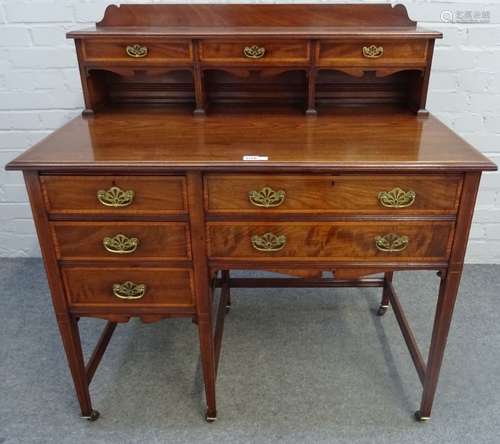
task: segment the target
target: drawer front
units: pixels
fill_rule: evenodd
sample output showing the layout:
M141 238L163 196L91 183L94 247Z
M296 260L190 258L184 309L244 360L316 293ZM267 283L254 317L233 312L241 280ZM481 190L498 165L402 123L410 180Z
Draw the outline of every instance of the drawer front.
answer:
M208 224L209 256L215 258L263 259L302 260L369 261L393 262L404 261L445 261L448 257L452 241L453 222L351 222L311 223L300 222L276 223L213 222Z
M186 189L184 177L180 176L161 177L123 176L41 176L41 181L47 208L49 213L72 214L117 215L157 215L186 213Z
M354 42L350 41L325 41L320 43L319 62L320 66L361 66L365 67L375 66L426 65L427 50L428 40L413 40L399 41L395 40L385 41L368 41L362 40Z
M190 63L192 57L190 42L181 40L177 41L168 41L162 42L157 40L149 41L139 38L138 40L92 39L83 41L83 54L85 61L90 62L94 61L99 62L120 62L134 64L141 64Z
M456 213L461 187L461 175L441 176L406 175L402 176L378 175L369 176L345 175L341 176L323 175L299 176L233 175L206 175L205 180L205 203L207 211L211 213L236 213L240 214L251 213L261 214L272 213L354 213L398 215L408 213L423 214Z
M51 228L58 258L65 260L76 260L80 259L91 260L101 259L124 260L133 260L190 259L191 255L188 237L188 224L173 222L152 223L108 222L52 222Z
M309 48L307 40L300 40L296 41L288 40L238 40L234 41L220 40L203 40L201 44L200 59L205 62L224 63L255 63L264 64L269 62L274 63L292 64L297 63L307 63L309 60Z
M85 268L63 268L62 272L70 305L137 306L172 306L179 307L194 306L192 275L191 271L186 269L158 268Z

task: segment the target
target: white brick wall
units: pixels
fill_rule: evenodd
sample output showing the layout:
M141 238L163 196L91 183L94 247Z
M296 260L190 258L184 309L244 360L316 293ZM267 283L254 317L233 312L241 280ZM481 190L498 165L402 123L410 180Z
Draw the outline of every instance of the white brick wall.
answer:
M2 171L5 163L80 112L83 106L73 42L65 39L65 33L69 30L83 27L101 19L105 7L113 0L0 0L0 256L38 256L39 251L21 174ZM443 31L445 38L437 43L429 93L428 108L467 140L500 164L500 0L460 2L448 0L402 0L409 10L410 17L427 27ZM469 262L500 263L500 173L488 173L483 178L467 258ZM455 14L461 11L490 11L490 24L464 24L444 23L441 19L444 10ZM115 3L145 3L141 0L116 0ZM239 3L265 3L265 0L243 1ZM298 4L315 1L297 0Z

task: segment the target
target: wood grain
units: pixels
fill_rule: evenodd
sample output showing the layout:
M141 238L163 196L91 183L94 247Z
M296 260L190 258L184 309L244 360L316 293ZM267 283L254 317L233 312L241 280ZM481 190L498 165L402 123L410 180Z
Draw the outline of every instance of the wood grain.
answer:
M207 212L214 214L232 214L236 215L249 214L267 215L272 214L317 214L322 212L332 214L377 214L394 216L413 214L452 214L456 213L461 187L461 176L457 175L442 176L416 175L368 175L364 176L354 175L231 175L207 174L205 178L205 199ZM379 192L390 191L396 187L417 193L414 204L406 208L388 208L381 205L378 198ZM249 198L249 192L254 190L259 191L264 187L271 187L274 191L283 190L286 194L284 201L279 207L269 208L259 208L252 204Z
M375 67L388 66L426 66L427 40L408 40L404 41L393 40L373 39L371 40L356 40L347 42L343 41L321 41L319 49L319 66L323 67L346 66L362 66L368 69ZM361 49L372 45L379 47L383 47L383 54L381 57L372 59L364 57Z
M200 57L202 62L221 64L229 63L246 64L252 64L256 66L269 63L290 64L298 63L307 64L309 60L309 42L301 40L279 40L255 39L235 40L225 39L223 40L204 40L200 41L201 49ZM265 55L260 59L253 59L245 57L243 52L245 47L255 46L254 45L265 48Z
M246 5L242 4L228 5L178 4L180 5L112 5L107 8L103 20L97 23L98 28L104 27L127 26L131 27L142 26L153 27L157 26L166 27L191 26L189 27L216 26L251 26L264 25L270 27L282 27L305 26L317 27L326 26L382 26L413 27L417 24L408 18L406 8L401 5L394 6L388 5L356 5L348 4L326 5L309 4L305 5Z
M41 182L47 209L52 214L81 215L85 214L102 215L153 215L185 213L187 211L185 195L185 179L181 176L163 177L123 176L41 176ZM125 191L130 190L134 191L133 203L125 207L105 207L97 200L97 192L116 186Z
M336 173L347 171L353 172L400 173L417 172L432 173L495 170L496 165L467 143L433 116L421 119L399 107L347 108L326 109L314 119L305 119L301 110L288 107L268 107L255 109L234 105L212 109L210 115L203 119L193 118L190 108L123 107L98 114L91 118L77 117L60 129L7 165L6 169L30 169L74 172L78 171L134 173L197 170L224 170L249 173L257 170L274 173L278 170L290 173L299 171ZM58 190L58 211L76 211L83 205L88 211L103 212L94 201L96 186L111 186L113 179L93 184L94 179L69 178ZM177 184L171 192L148 196L159 211L178 212L184 210L179 194L182 178L169 179ZM268 161L242 161L244 155L268 155ZM139 179L123 177L127 185L138 185ZM68 207L73 199L86 201L75 208ZM164 201L161 209L157 207L158 201ZM79 180L76 190L72 182Z
M122 262L156 260L167 260L190 259L191 255L188 226L184 223L166 222L162 223L144 222L140 223L136 222L52 222L51 228L58 258L65 260L114 260ZM118 234L123 234L129 238L136 238L139 242L137 249L133 252L128 254L114 254L106 250L103 245L103 239L107 237L113 237Z
M149 307L153 306L164 307L194 307L192 275L191 270L183 269L157 268L138 268L116 267L84 268L62 268L62 272L70 306L90 306L99 307L101 311L105 312L115 307ZM121 284L129 280L137 284L146 284L146 291L144 297L136 300L122 300L113 295L113 286L116 282Z
M131 38L129 39L95 39L85 40L83 44L83 57L86 62L118 62L132 65L133 66L178 63L190 63L192 58L191 45L189 40L178 40L158 41L141 38L135 40ZM140 44L148 49L148 55L142 58L133 58L127 55L126 50L128 45Z
M336 259L340 261L359 260L389 262L412 261L442 261L448 258L452 239L454 224L450 222L406 222L400 221L391 223L383 222L345 222L319 223L296 222L282 223L264 222L258 223L236 222L211 222L207 223L208 243L208 256L213 259L230 258L246 259L251 258L256 261L273 259L279 261L305 260L316 261ZM251 237L255 235L262 235L269 232L286 236L286 245L282 250L274 252L263 252L255 250L252 246ZM399 252L382 252L375 247L375 237L390 233L409 236L408 248Z

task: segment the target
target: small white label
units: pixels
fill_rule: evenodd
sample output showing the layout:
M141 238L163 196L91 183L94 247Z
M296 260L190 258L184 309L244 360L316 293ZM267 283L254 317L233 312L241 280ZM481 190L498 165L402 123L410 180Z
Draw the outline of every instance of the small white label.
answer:
M249 155L244 155L243 158L244 161L266 161L269 159L268 156Z

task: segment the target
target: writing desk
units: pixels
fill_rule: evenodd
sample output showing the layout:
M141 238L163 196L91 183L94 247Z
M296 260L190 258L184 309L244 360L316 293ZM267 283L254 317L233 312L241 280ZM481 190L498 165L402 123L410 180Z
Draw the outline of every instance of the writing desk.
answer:
M83 417L93 420L99 417L90 400L89 385L117 324L136 316L149 323L172 317L190 317L198 326L208 421L216 419L215 385L225 314L229 310L231 287L379 287L383 290L379 316L392 306L424 390L416 418L429 419L455 301L481 172L495 170L496 166L424 109L433 42L440 34L418 29L402 8L388 5L190 5L126 5L108 8L104 20L94 29L69 34L76 40L87 110L9 164L7 169L23 170L44 259L57 320ZM423 359L392 284L395 270L436 269L441 281L428 360ZM77 321L85 316L107 319L107 324L88 363L84 363ZM278 278L231 278L230 269L273 270L290 277ZM221 289L218 307L213 307L215 288Z

